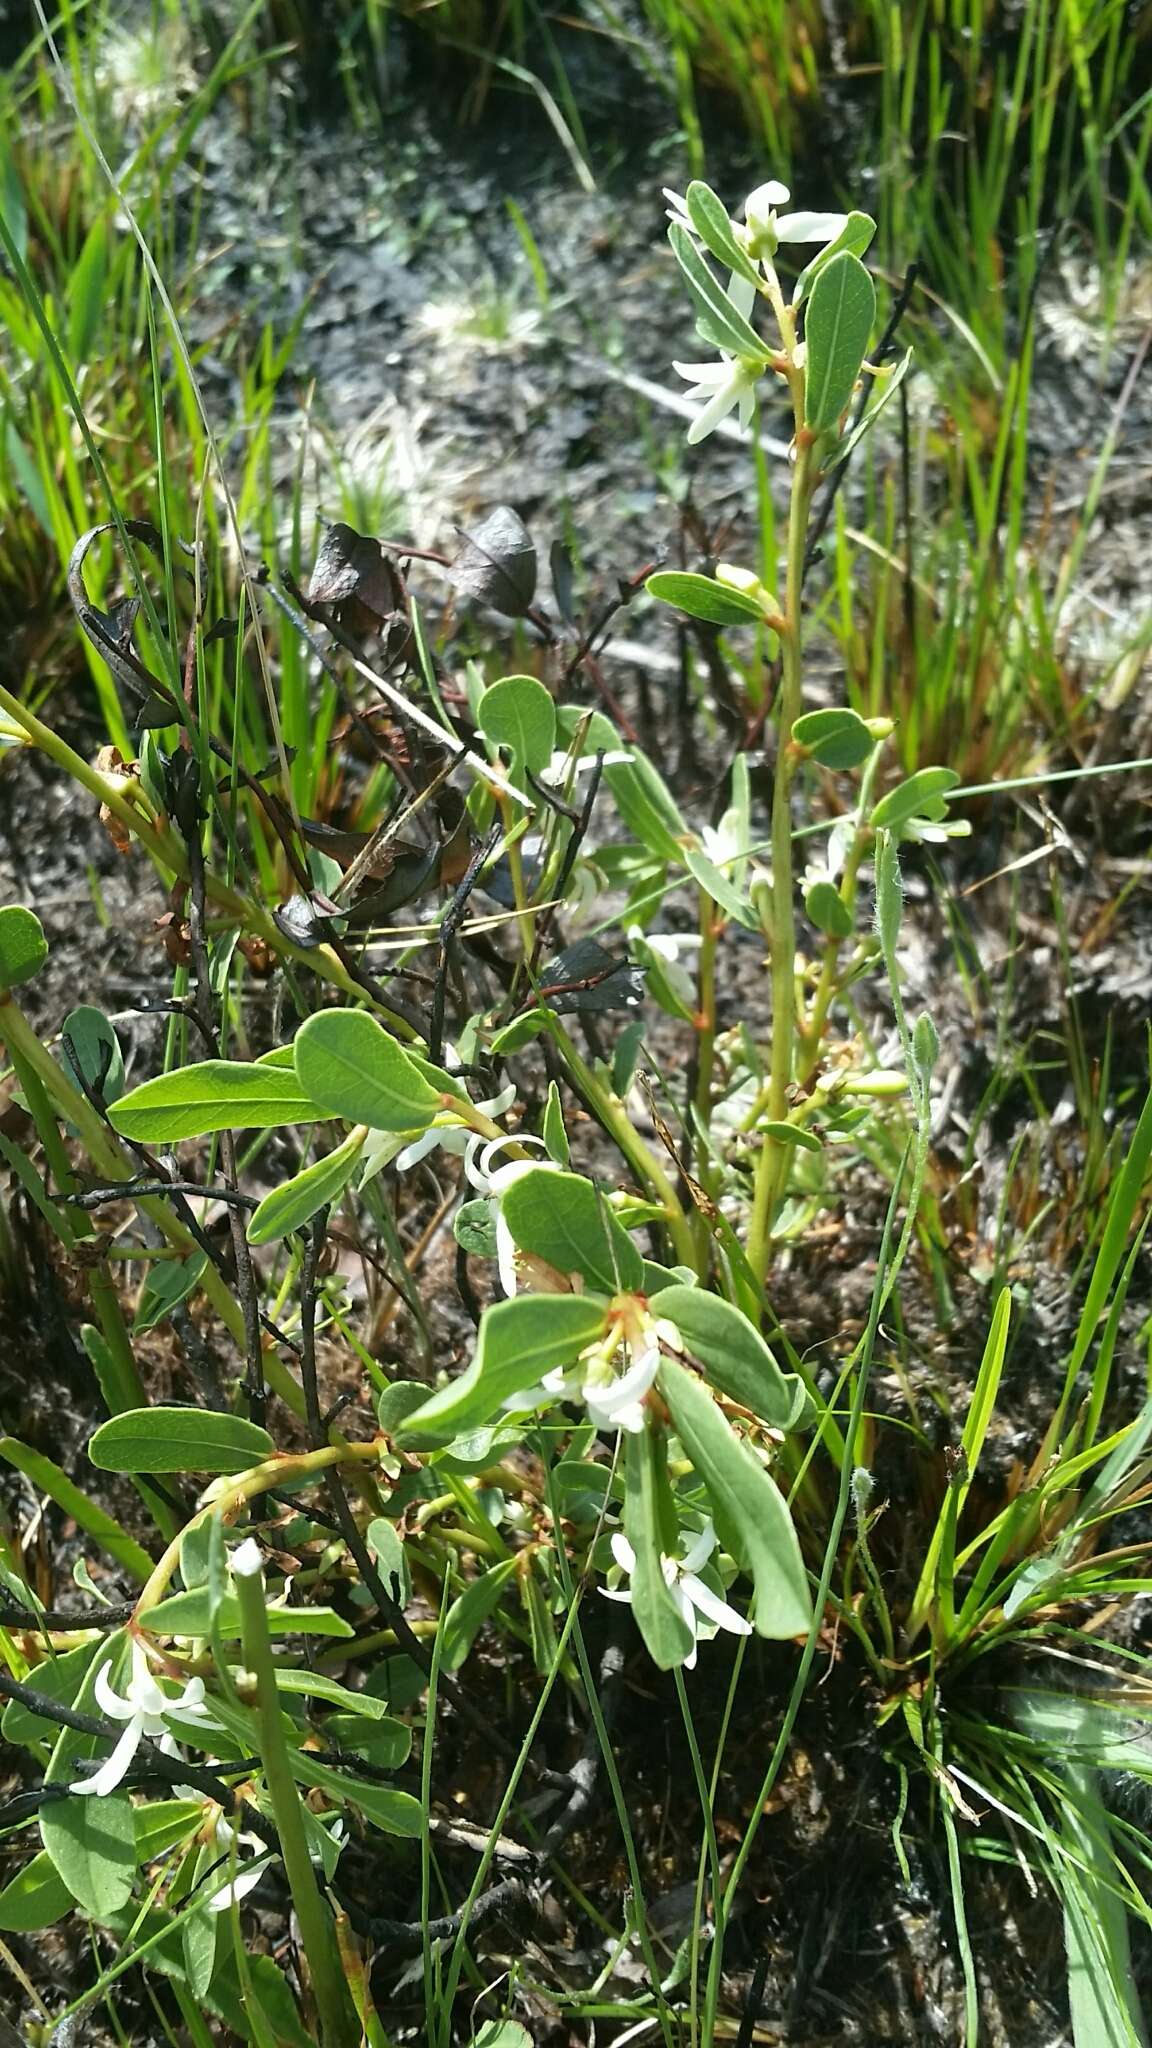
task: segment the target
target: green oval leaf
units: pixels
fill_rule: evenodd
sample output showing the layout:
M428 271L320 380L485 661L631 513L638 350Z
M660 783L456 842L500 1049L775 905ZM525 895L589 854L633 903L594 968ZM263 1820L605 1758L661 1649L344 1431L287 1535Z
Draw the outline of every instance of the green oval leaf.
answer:
M440 1092L376 1020L364 1011L323 1011L305 1022L294 1042L295 1069L300 1088L324 1105L324 1112L380 1130L407 1131L426 1127L441 1106ZM455 1093L448 1076L444 1076L444 1093Z
M731 269L759 287L762 282L761 275L738 238L726 208L715 192L702 180L694 180L688 186L685 196L686 208L693 227L710 252Z
M792 728L792 739L822 765L837 770L854 767L867 758L875 743L863 719L849 708L829 708L808 713L797 719Z
M522 1295L488 1308L482 1317L474 1359L465 1373L405 1418L395 1435L401 1445L433 1435L441 1441L484 1426L499 1412L504 1402L534 1385L550 1370L571 1364L604 1329L605 1302L585 1295Z
M853 928L852 916L834 884L826 879L815 883L806 892L804 901L807 916L816 928L827 936L839 940L849 937Z
M0 990L16 987L34 976L47 958L48 948L39 919L23 905L9 905L0 910Z
M723 626L764 622L764 611L758 600L747 593L718 582L715 578L690 572L660 571L648 577L645 587L652 596L695 618Z
M782 1428L794 1427L797 1414L807 1403L803 1387L794 1375L785 1375L760 1333L741 1311L722 1299L694 1287L675 1284L662 1286L658 1296L658 1314L676 1326L690 1351L713 1385L769 1424Z
M68 1048L77 1062L84 1080L109 1106L121 1097L124 1087L124 1069L122 1053L114 1027L100 1009L82 1004L71 1011L61 1027L62 1063L70 1080L77 1081Z
M0 1892L0 1930L7 1932L31 1932L50 1926L73 1910L75 1902L71 1891L61 1877L47 1851L41 1849Z
M531 1169L513 1181L501 1197L501 1213L518 1248L541 1259L564 1275L579 1274L590 1287L608 1295L640 1289L643 1272L643 1257L592 1182L582 1176L545 1167Z
M707 1490L715 1526L723 1544L753 1580L755 1589L752 1617L757 1632L766 1638L786 1639L808 1631L812 1613L807 1577L789 1511L776 1485L745 1444L734 1433L705 1386L682 1367L665 1358L657 1380L688 1458Z
M870 821L873 828L893 830L921 811L926 805L944 796L960 782L958 771L945 767L928 767L919 771L885 795L874 808Z
M146 1611L141 1621L150 1634L178 1636L206 1636L211 1628L224 1640L238 1640L242 1633L238 1598L232 1593L224 1593L213 1614L210 1593L208 1587L197 1587L169 1597ZM265 1609L269 1630L273 1636L296 1635L317 1635L341 1639L351 1637L355 1632L347 1621L327 1607L284 1607L269 1603Z
M249 1243L262 1245L302 1227L313 1215L339 1198L351 1177L363 1149L364 1138L354 1132L333 1152L314 1162L269 1193L255 1210L248 1227Z
M845 250L828 261L813 283L805 323L807 362L805 390L805 425L816 434L836 427L849 402L867 352L875 317L875 288L869 274L858 257Z
M463 1664L483 1623L497 1607L506 1584L517 1568L517 1559L511 1558L500 1561L474 1580L452 1603L448 1610L442 1633L442 1667L454 1672Z
M183 1259L157 1261L150 1266L132 1325L134 1334L148 1331L167 1318L173 1310L193 1292L207 1263L207 1253L198 1251Z
M587 718L585 753L603 749L606 755L604 776L626 828L652 857L679 862L682 851L680 841L688 835L688 828L666 784L646 756L632 744L626 747L613 722L597 710L589 720L586 712L576 707L564 707L562 722L569 728ZM624 761L612 758L624 751L630 756Z
M294 1070L260 1062L208 1061L183 1068L144 1083L117 1102L109 1112L109 1121L120 1134L143 1143L169 1143L226 1129L260 1129L321 1119L337 1113L319 1105L303 1091Z
M725 290L700 254L688 230L679 222L674 221L669 227L669 240L675 257L684 275L693 299L703 317L701 330L714 345L737 357L765 362L769 352L750 325L729 299Z
M834 257L845 251L861 258L871 244L876 231L876 222L862 211L853 211L847 215L844 226L834 241L822 248L800 275L794 295L794 305L800 305L811 290L816 278Z
M814 1153L820 1152L823 1148L819 1137L805 1127L785 1121L766 1121L757 1125L757 1132L779 1144Z
M273 1440L265 1429L241 1417L209 1410L164 1406L154 1406L117 1415L99 1427L88 1444L88 1457L98 1469L128 1473L153 1472L240 1472L264 1461L276 1453Z
M509 749L517 765L537 774L547 767L556 740L556 714L553 699L543 684L530 675L516 675L500 679L485 690L479 702L478 725L489 741Z

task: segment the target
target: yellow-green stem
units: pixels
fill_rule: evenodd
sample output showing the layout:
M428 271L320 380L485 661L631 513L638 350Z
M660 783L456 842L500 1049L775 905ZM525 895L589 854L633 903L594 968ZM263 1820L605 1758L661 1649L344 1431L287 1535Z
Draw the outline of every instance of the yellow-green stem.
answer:
M699 897L700 945L697 992L697 1064L694 1105L701 1133L707 1133L711 1127L712 1092L715 1059L716 1001L715 974L717 943L723 922L716 905L706 891L701 889ZM710 1256L711 1236L706 1216L698 1210L694 1213L692 1224L699 1267L705 1271ZM705 1163L697 1158L694 1167L702 1183L707 1179Z
M166 1549L141 1590L134 1612L133 1627L146 1626L147 1613L161 1601L179 1564L184 1537L217 1512L226 1521L248 1501L274 1488L307 1479L339 1464L378 1464L381 1445L375 1442L351 1444L342 1442L311 1452L273 1457L241 1474L229 1485L204 1502Z
M678 1261L702 1275L706 1268L702 1267L689 1221L663 1168L630 1122L622 1104L601 1083L577 1051L563 1027L553 1015L548 1026L577 1088L593 1106L604 1126L652 1199L661 1204Z
M837 968L844 941L829 936L823 949L821 970L810 1011L800 1030L801 1055L797 1078L802 1085L810 1079L820 1059L825 1027L829 1010L838 990ZM869 759L861 783L857 809L857 826L846 859L839 887L840 900L854 920L859 867L864 854L872 844L872 832L866 821L871 801L871 793L881 751L878 746Z
M340 1958L331 1912L321 1895L309 1851L299 1791L294 1778L282 1719L270 1633L265 1608L266 1592L262 1568L248 1574L238 1569L233 1578L240 1612L245 1663L256 1682L256 1706L262 1766L309 1973L322 2048L357 2048L360 2036Z
M814 482L811 447L802 426L798 424L796 457L791 486L783 631L781 635L781 680L771 834L772 872L772 921L771 966L772 1006L768 1112L772 1121L783 1122L787 1119L794 1053L796 1014L794 980L796 951L790 797L796 757L791 747L791 731L802 709L802 598L808 518ZM758 1282L763 1284L770 1256L772 1214L788 1149L766 1137L758 1157L748 1249L748 1261Z

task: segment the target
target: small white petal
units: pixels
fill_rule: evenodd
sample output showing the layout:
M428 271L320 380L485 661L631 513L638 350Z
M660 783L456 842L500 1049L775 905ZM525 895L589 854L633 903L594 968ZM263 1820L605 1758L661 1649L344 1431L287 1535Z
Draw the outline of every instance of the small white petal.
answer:
M478 1154L487 1141L480 1134L475 1134L470 1139L466 1147L464 1158L464 1174L470 1185L482 1193L489 1192L487 1180L481 1176L476 1162Z
M762 215L788 202L790 195L790 189L778 180L769 180L756 188L747 197L744 208L746 220L754 214Z
M708 403L694 421L688 431L686 438L689 445L696 445L710 434L741 400L742 380L735 374L730 374L722 385L717 388Z
M653 1344L640 1353L624 1373L609 1381L587 1381L582 1389L582 1396L592 1416L603 1426L627 1427L618 1419L620 1414L640 1403L653 1384L660 1362L659 1347Z
M126 1698L115 1692L111 1686L108 1675L112 1667L112 1660L108 1659L95 1676L93 1691L95 1700L105 1714L118 1720L129 1721L137 1714L137 1708L132 1698Z
M627 1537L620 1531L614 1531L610 1539L610 1548L615 1562L625 1572L630 1574L635 1570L636 1558L634 1550Z
M681 1569L686 1573L695 1573L707 1560L715 1549L717 1540L712 1522L708 1521L693 1541L681 1559Z
M695 1640L697 1631L696 1612L681 1581L677 1578L670 1586L672 1597L682 1619Z
M827 244L837 239L846 225L847 217L841 213L797 212L780 217L775 225L778 241L793 244Z
M409 1170L432 1151L449 1134L430 1127L418 1138L397 1154L395 1161L397 1171L402 1173Z
M721 386L727 379L731 370L731 363L728 357L703 363L683 363L675 360L672 366L678 375L691 384L709 392Z
M680 1585L692 1606L720 1628L737 1635L747 1636L752 1634L752 1624L711 1590L707 1585L693 1574L686 1571L681 1577Z
M542 1138L529 1134L511 1134L486 1142L479 1156L478 1169L483 1178L483 1185L493 1194L503 1194L509 1186L526 1172L548 1162L516 1159L494 1168L492 1163L502 1148L512 1144L536 1148L546 1153L546 1146Z
M254 1537L249 1537L242 1542L232 1554L230 1562L233 1574L246 1578L257 1576L263 1570L263 1559L260 1545Z
M80 1796L102 1796L116 1789L127 1773L139 1747L143 1731L139 1717L134 1717L127 1725L109 1757L94 1775L77 1781L68 1788Z
M515 1081L510 1083L494 1097L476 1104L477 1110L493 1119L505 1113L516 1100L517 1088Z
M267 1871L266 1859L255 1869L241 1871L234 1880L212 1893L204 1903L204 1910L213 1913L219 1913L230 1907L234 1902L238 1903L261 1882Z
M516 1295L518 1287L517 1248L509 1228L502 1214L498 1213L496 1221L496 1240L498 1273L505 1295L510 1298Z
M632 1604L632 1593L630 1589L611 1589L604 1586L598 1589L603 1598L623 1604Z

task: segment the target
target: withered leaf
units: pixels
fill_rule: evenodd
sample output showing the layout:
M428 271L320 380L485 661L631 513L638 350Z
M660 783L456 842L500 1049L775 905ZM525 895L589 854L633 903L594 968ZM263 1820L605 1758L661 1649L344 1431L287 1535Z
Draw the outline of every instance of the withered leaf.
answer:
M523 617L532 605L537 583L537 559L535 547L518 514L508 506L496 506L472 533L462 532L462 544L448 571L459 593L508 617Z
M327 528L313 571L308 594L311 603L342 606L356 599L376 620L383 620L403 608L403 591L398 575L376 540L362 535L345 523L337 522Z

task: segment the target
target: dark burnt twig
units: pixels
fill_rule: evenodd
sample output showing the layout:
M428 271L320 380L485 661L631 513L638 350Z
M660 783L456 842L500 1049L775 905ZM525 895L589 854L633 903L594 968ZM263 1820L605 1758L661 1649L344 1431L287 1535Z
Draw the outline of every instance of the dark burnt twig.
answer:
M41 1606L34 1612L9 1602L0 1602L0 1625L26 1633L41 1634L50 1631L61 1632L117 1629L130 1619L135 1610L135 1602L130 1600L115 1603L105 1607L72 1611Z
M604 751L600 748L595 757L583 803L576 818L552 892L553 904L543 911L537 925L531 968L536 969L546 938L554 926L559 905L563 898L582 844L589 829L604 770Z
M469 901L481 874L502 834L503 822L497 819L483 844L473 856L441 920L440 933L440 956L433 997L429 1038L429 1058L433 1064L439 1064L442 1058L447 985L450 957L458 929L464 918Z
M590 1719L581 1755L569 1773L571 1796L544 1836L543 1854L551 1857L582 1822L590 1809L602 1761L598 1728L595 1721ZM604 1726L610 1731L617 1714L623 1690L624 1650L621 1641L608 1641L601 1656L598 1678L599 1703Z
M189 799L176 807L176 821L185 841L189 867L188 908L189 940L194 978L194 1008L214 1058L221 1056L213 1009L206 936L206 878L201 838L198 774L189 753L183 780ZM228 1205L236 1287L244 1323L246 1366L245 1392L250 1419L260 1427L265 1423L266 1407L260 1308L255 1274L243 1216L238 1207ZM238 1173L234 1133L225 1128L218 1135L224 1183L238 1193Z
M191 1181L152 1179L142 1175L129 1180L87 1190L69 1197L72 1206L88 1210L93 1210L108 1203L127 1197L148 1196L166 1196L176 1193L215 1200L237 1207L255 1209L259 1201L223 1184L203 1184Z
M465 1919L465 1909L424 1923L400 1921L370 1914L337 1885L333 1889L355 1929L381 1945L388 1953L379 1960L396 1961L421 1952L424 1942L451 1942L459 1935ZM516 1907L535 1909L533 1890L522 1877L509 1877L498 1882L479 1895L467 1915L467 1930L472 1931Z
M754 2038L755 2024L760 2015L768 1970L768 1957L766 1952L761 1954L755 1967L742 2013L739 2031L736 2039L735 2048L750 2048Z
M344 677L311 629L310 621L328 628L328 622L321 613L313 609L292 576L285 571L283 580L288 597L272 582L267 564L262 564L255 579L259 587L264 589L306 645L326 674L335 685L350 720L371 754L396 771L396 764L348 691Z

